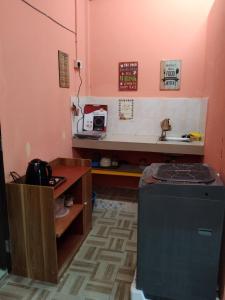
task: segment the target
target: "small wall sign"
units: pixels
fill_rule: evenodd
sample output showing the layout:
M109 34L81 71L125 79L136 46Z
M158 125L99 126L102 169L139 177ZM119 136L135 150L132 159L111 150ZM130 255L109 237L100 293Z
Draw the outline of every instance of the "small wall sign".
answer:
M69 58L68 54L61 51L58 51L58 56L59 74L59 86L63 88L68 88L70 87L69 74Z
M134 111L134 100L132 99L119 99L119 119L122 120L129 120L133 119Z
M138 73L138 62L120 62L119 65L119 91L137 91Z
M181 65L181 60L162 60L160 64L160 89L163 90L179 90L180 88Z

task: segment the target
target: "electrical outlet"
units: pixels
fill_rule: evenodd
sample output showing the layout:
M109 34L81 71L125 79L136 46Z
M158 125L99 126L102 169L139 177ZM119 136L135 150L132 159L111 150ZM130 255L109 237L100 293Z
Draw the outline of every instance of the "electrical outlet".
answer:
M74 68L77 69L81 69L82 68L82 64L81 60L75 60L74 63Z

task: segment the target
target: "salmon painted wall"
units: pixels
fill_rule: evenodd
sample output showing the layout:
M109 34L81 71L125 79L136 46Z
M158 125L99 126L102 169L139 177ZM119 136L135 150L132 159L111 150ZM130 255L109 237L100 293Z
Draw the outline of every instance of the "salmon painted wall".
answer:
M70 96L75 94L78 84L78 77L73 68L73 61L75 57L75 35L56 24L21 1L15 0L0 0L0 91L1 95L0 102L0 119L2 130L4 158L6 180L9 180L9 171L17 171L20 175L24 174L28 161L36 157L46 160L50 160L60 156L72 157L71 126ZM75 32L75 0L64 1L54 0L54 5L52 0L29 0L30 3ZM70 74L70 88L60 88L58 81L58 49L69 54ZM84 7L80 7L79 22L84 22Z
M92 96L122 96L167 97L199 97L203 96L204 74L206 29L207 17L213 0L185 0L187 1L173 0L168 1L162 0L122 0L95 0L90 2L90 83ZM160 59L181 59L183 62L182 67L181 90L168 92L159 90ZM122 61L139 61L139 76L138 91L124 94L118 91L118 63Z
M205 94L209 97L206 133L205 152L205 162L212 166L220 173L223 180L225 183L225 85L224 80L225 58L225 4L224 0L215 0L215 2L210 13L208 20L208 25L206 53L206 71ZM225 246L225 240L224 242L222 272L221 286L223 287L223 295L222 300L225 300Z
M206 89L205 93L209 98L207 122L206 134L205 161L209 163L220 173L225 181L225 85L224 81L225 55L225 4L224 0L216 0L214 5L210 13L208 21L208 33L206 59L206 83L205 85Z
M76 24L77 40L76 55L76 59L81 61L82 64L82 68L80 69L80 73L82 80L81 90L80 91L80 95L86 96L90 94L89 87L89 57L88 53L89 45L89 0L76 0L76 20L77 20ZM79 87L80 80L78 71L76 69L75 73L76 81L76 89L74 95L76 95Z

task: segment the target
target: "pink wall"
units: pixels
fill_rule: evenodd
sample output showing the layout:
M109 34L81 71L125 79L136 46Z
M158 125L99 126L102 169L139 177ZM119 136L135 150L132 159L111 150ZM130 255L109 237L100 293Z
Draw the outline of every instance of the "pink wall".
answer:
M71 156L71 127L70 96L76 94L79 83L78 73L73 68L73 61L76 57L81 60L84 66L81 72L83 80L81 95L106 96L120 96L125 94L118 92L118 62L137 60L139 64L139 91L125 95L153 97L194 97L209 96L209 105L207 125L205 160L221 173L225 181L225 99L225 85L223 81L225 62L225 7L224 0L216 0L209 17L206 53L205 54L206 31L206 20L213 0L190 0L186 1L174 0L138 0L106 0L77 0L77 22L75 22L75 0L30 0L28 1L74 31L77 23L77 49L75 45L75 36L18 0L0 0L0 119L2 130L6 181L10 170L14 170L21 174L24 174L28 161L36 157L47 160L60 156ZM181 90L176 92L167 92L159 91L159 64L161 59L177 59L183 60ZM58 88L58 49L68 53L70 58L70 89Z
M75 57L75 35L62 28L34 10L21 1L15 0L0 0L0 34L1 38L0 43L0 120L2 128L5 171L7 181L9 172L15 170L20 174L24 174L28 161L36 157L46 160L50 160L60 156L72 156L71 129L70 96L75 94L78 81L73 68L73 61ZM29 0L32 4L74 31L75 27L75 0L64 1L54 0L54 5L52 0ZM60 88L58 82L58 49L69 54L70 70L70 88ZM81 9L80 15L84 14Z
M221 175L225 183L225 85L224 80L225 58L225 4L224 0L216 0L210 13L208 21L208 29L206 50L206 71L205 94L209 97L206 134L205 157L205 162L208 163L216 169ZM225 258L224 256L223 269L223 278L222 280L224 288L225 286ZM223 300L225 300L225 294L224 292Z
M88 58L89 58L88 54L89 42L89 0L77 0L77 11L76 15L77 25L77 50L76 59L80 60L82 63L82 67L80 71L81 72L82 82L81 91L81 95L85 96L89 95L89 62ZM76 90L76 92L79 85L80 80L78 78L78 74L77 70L75 75L77 80Z
M225 86L223 78L224 78L225 58L225 4L223 0L216 0L209 16L208 25L208 31L206 65L206 82L205 86L206 90L205 93L209 98L206 137L206 143L205 160L213 166L218 171L222 174L224 181L225 179L225 127Z
M137 1L123 0L99 0L97 1L90 1L90 59L91 96L113 96L124 95L129 96L129 93L124 93L118 92L118 62L123 61L139 61L139 87L137 92L130 92L131 96L162 97L168 96L175 97L201 97L203 94L204 74L206 27L207 16L213 0L190 0L186 1L174 0L167 1L163 0L141 0ZM161 59L180 59L183 61L181 91L166 92L159 90L159 67Z
M206 17L212 0L200 0L196 4L194 0L181 5L179 0L172 0L168 3L162 0L121 1L117 0L97 1L77 0L77 22L75 22L75 0L61 1L42 0L29 0L32 4L74 31L77 23L77 47L75 47L75 36L32 9L21 1L14 0L10 1L2 0L0 4L1 17L0 22L0 90L1 94L0 105L0 120L2 127L4 158L7 181L9 171L14 170L23 175L28 161L36 156L49 161L57 156L71 156L71 127L70 96L76 94L79 83L78 72L73 70L73 61L76 57L82 61L84 67L81 71L83 82L80 95L116 96L122 94L117 91L118 79L118 62L125 60L139 60L139 91L130 95L141 96L202 96L203 86L205 27ZM179 58L183 60L182 87L179 92L159 92L159 61L164 58ZM58 60L57 53L59 49L69 54L71 87L67 89L58 88Z

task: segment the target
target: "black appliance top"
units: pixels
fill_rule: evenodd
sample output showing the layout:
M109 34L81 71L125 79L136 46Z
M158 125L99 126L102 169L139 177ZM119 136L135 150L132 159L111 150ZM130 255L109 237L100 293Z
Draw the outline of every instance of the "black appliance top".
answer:
M153 169L153 173L152 176L158 180L174 182L200 183L209 183L214 181L215 179L215 173L209 166L199 163L167 163L163 164L153 164L158 166Z
M48 186L50 186L56 188L64 182L66 181L66 177L62 176L52 176L49 181Z

